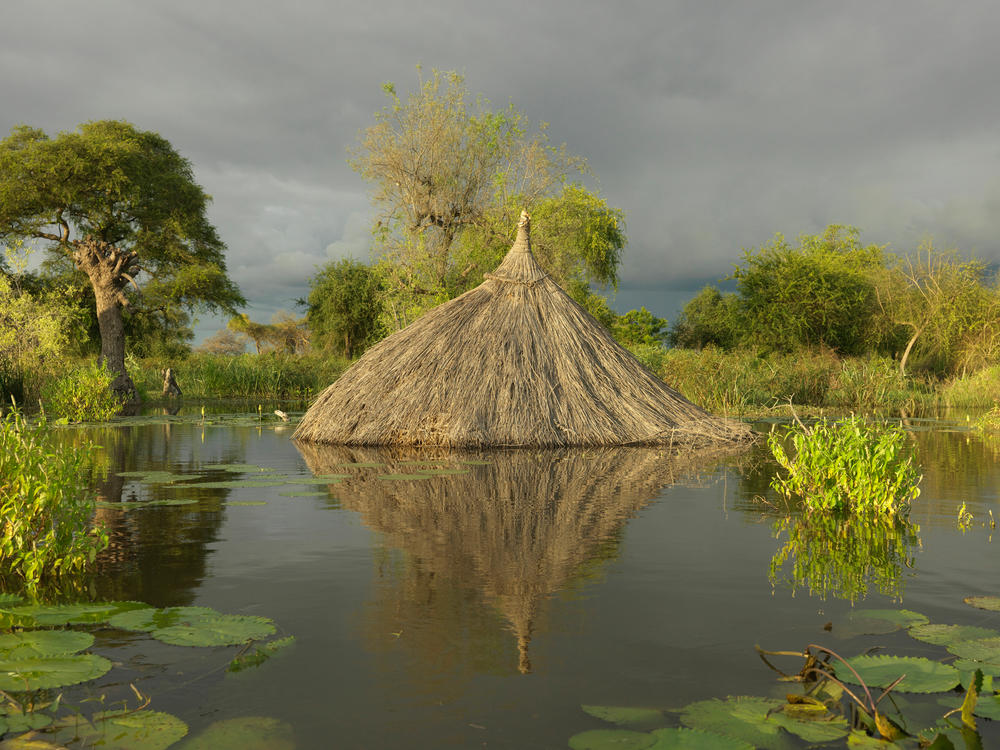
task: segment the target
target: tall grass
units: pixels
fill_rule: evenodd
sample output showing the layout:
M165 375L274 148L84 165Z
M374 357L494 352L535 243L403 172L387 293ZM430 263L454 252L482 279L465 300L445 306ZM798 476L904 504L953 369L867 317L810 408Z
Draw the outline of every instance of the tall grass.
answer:
M97 553L108 545L108 536L103 528L92 526L96 500L87 487L94 465L92 458L93 446L67 446L57 442L44 423L32 427L15 408L0 421L0 579L9 584L13 580L32 587L48 579L83 570L93 563Z
M159 398L162 392L162 370L171 367L185 397L208 398L308 399L316 395L336 379L351 363L342 357L319 354L294 355L268 352L261 354L224 355L204 353L193 353L182 359L149 358L130 362L129 370L140 391L149 399Z
M976 408L990 408L1000 403L1000 365L993 365L973 373L955 378L944 384L940 390L940 398L944 405L951 407Z

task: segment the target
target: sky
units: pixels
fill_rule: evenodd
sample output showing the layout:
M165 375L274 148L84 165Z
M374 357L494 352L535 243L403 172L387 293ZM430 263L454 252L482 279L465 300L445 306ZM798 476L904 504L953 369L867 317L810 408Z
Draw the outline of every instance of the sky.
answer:
M502 108L511 102L534 123L548 122L551 140L588 159L599 195L625 213L628 242L614 306L621 312L641 305L669 320L701 287L727 277L743 251L768 242L778 231L791 238L837 223L859 227L862 240L909 252L925 239L996 263L1000 257L1000 4L987 0L948 3L910 0L804 2L800 0L603 2L558 0L479 2L472 0L168 0L0 0L0 135L23 123L54 134L90 120L121 119L161 134L192 163L197 181L214 197L208 214L227 246L228 271L250 302L247 312L262 323L308 294L308 280L323 263L349 256L369 260L372 189L348 165L349 152L384 103L383 82L392 81L404 97L418 87L417 67L462 72L469 88ZM203 315L196 329L199 341L225 323Z

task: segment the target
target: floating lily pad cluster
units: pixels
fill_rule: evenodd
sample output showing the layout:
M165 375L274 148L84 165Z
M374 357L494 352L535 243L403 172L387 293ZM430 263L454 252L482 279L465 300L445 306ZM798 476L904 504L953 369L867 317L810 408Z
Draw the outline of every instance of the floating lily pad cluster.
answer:
M915 640L946 648L956 659L953 663L922 657L864 654L849 658L812 663L829 672L834 679L820 679L804 695L788 694L785 700L767 697L741 696L697 701L676 712L647 707L583 706L584 711L619 728L589 730L570 737L569 744L573 750L642 749L735 750L740 747L782 750L842 740L851 748L929 747L972 747L965 740L979 741L975 718L1000 719L1000 631L980 626L931 623L925 615L907 610L868 610L854 611L844 630L854 636L861 633L884 634L905 629ZM867 730L853 728L846 719L842 704L851 694L876 697L889 688L892 693L943 694L939 704L949 711L937 724L914 736L900 728L907 722L894 720L881 713L893 704L854 707L855 717ZM967 604L986 610L1000 612L1000 596L966 597ZM663 727L672 713L682 727ZM812 675L803 667L802 679Z
M165 643L184 646L219 646L247 644L273 636L277 630L272 620L257 616L223 614L207 607L178 607L157 609L141 602L104 602L55 605L23 603L19 596L0 593L0 628L8 632L0 632L0 688L5 694L0 706L0 748L39 750L69 746L156 750L174 745L188 733L188 725L173 715L145 709L100 712L88 718L76 714L53 717L59 704L38 703L36 691L73 685L101 677L112 668L111 660L85 651L95 643L92 633L67 627L100 625L145 633ZM189 748L293 748L290 726L268 717L245 717L218 722L187 743ZM292 636L259 645L252 653L238 655L233 671L259 665L295 640ZM17 695L27 696L21 704Z

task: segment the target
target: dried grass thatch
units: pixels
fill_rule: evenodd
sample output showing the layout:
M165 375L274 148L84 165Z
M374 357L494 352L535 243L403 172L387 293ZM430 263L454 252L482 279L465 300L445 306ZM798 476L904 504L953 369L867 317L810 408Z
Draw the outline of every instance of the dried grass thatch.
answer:
M609 332L572 299L538 266L530 248L528 215L523 212L516 241L499 267L474 289L434 309L368 351L315 401L294 434L296 440L345 445L428 445L452 447L521 446L553 447L658 444L707 444L745 441L751 432L744 424L713 417L666 385L613 339Z
M531 671L529 645L533 634L544 628L547 602L556 592L598 573L600 561L616 557L616 541L627 520L671 483L717 465L717 452L691 452L681 455L662 447L518 450L469 452L417 451L404 448L358 448L299 443L298 448L314 474L350 474L330 489L345 507L359 512L366 526L385 535L390 546L406 551L406 563L397 584L377 587L379 600L371 604L365 630L376 635L373 647L386 643L385 633L405 632L405 644L416 649L428 668L452 667L459 644L492 642L498 627L483 610L494 610L503 616L517 641L519 671ZM411 480L383 480L378 475L410 475L421 467L445 465L466 471ZM495 650L500 663L511 664L511 651ZM479 653L465 657L481 661L487 656Z

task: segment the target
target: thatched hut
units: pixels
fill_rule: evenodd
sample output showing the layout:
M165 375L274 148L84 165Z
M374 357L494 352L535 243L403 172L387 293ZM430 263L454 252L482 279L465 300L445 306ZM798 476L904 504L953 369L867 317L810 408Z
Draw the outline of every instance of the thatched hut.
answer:
M665 447L482 451L417 451L405 448L354 448L301 443L297 447L313 473L347 475L329 488L344 506L361 514L364 525L384 535L389 545L405 552L405 562L376 587L377 599L368 606L365 631L374 635L372 645L377 648L390 644L384 634L404 631L403 644L419 651L424 673L461 659L482 664L490 660L489 668L514 665L513 648L493 648L490 653L460 654L468 644L493 643L502 630L488 612L499 613L517 646L516 668L523 673L531 671L530 645L532 637L545 631L549 600L559 592L594 576L604 560L617 556L617 541L627 521L671 483L716 469L719 453L687 452L680 457Z
M751 433L744 424L714 417L673 390L615 341L609 332L563 291L540 267L531 252L528 213L522 213L516 241L498 268L477 287L425 314L412 324L373 347L321 394L305 415L293 437L300 441L350 445L427 445L453 447L522 446L611 446L653 444L713 444L744 441Z

